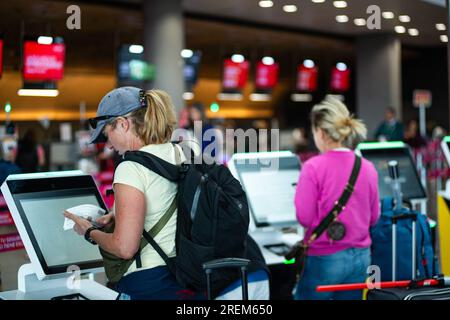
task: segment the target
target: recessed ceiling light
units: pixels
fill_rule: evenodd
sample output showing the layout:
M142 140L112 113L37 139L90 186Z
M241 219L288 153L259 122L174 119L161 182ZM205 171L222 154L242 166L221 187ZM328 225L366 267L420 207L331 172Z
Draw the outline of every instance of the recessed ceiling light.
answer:
M48 36L39 36L37 42L40 44L48 44L46 45L52 44L53 40L53 38Z
M448 38L447 35L440 35L440 40L443 42L448 42Z
M388 19L393 19L395 16L393 12L389 11L384 11L386 12L382 12L382 14L383 18Z
M345 1L334 1L333 4L336 8L346 8L347 6L347 2Z
M184 58L191 58L193 55L193 51L189 49L183 49L181 52L181 56Z
M130 45L129 47L129 51L130 53L139 54L143 53L144 49L145 48L141 45Z
M274 57L266 56L262 58L262 63L266 65L273 65L275 62L273 58Z
M263 8L269 8L273 6L273 2L270 0L263 0L259 1L259 6Z
M337 16L336 17L336 21L340 23L345 23L349 21L349 20L348 16L344 15L339 15Z
M445 24L441 23L439 23L435 25L437 30L441 31L445 31L446 29L446 28Z
M418 29L414 28L412 28L408 29L408 31L409 35L414 36L418 36L419 34L419 33Z
M314 61L310 59L306 59L303 61L303 65L307 68L313 68L315 65Z
M324 0L310 0L314 3L323 3L326 1Z
M283 7L283 11L287 12L288 13L292 13L297 11L297 6L295 5L284 5Z
M354 24L357 26L365 26L366 24L366 20L363 18L356 18L358 19L354 19Z
M406 28L403 26L397 25L399 26L396 26L394 27L395 31L396 32L400 34L404 33L406 32Z
M411 21L411 18L407 15L400 15L399 17L399 21L405 23L407 23Z
M241 63L245 61L245 59L243 55L239 54L233 54L231 58L232 61L236 63Z
M347 70L347 66L346 64L342 62L338 62L336 65L336 67L339 71L343 71Z

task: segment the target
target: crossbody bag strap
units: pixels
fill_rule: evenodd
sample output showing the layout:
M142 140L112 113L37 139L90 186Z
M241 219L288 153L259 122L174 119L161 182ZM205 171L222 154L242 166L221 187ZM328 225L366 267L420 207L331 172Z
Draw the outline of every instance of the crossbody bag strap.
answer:
M353 193L355 184L359 174L361 166L361 158L357 155L355 155L355 159L352 171L348 182L345 188L338 201L336 201L334 207L315 229L313 231L310 237L307 242L307 245L310 245L313 241L321 236L321 235L336 218L342 211Z

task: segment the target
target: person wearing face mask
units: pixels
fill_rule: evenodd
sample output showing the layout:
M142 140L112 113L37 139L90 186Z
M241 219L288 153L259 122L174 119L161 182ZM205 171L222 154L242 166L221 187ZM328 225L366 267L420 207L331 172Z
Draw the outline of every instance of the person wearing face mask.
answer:
M177 184L170 181L149 170L140 164L130 161L124 161L115 168L113 186L115 197L114 211L96 220L99 226L106 226L115 223L113 233L107 233L93 226L91 222L66 211L64 215L75 222L74 230L91 242L98 244L101 249L117 257L128 260L134 258L140 244L143 229L148 230L156 224L171 208L177 193ZM122 155L127 151L139 150L150 153L172 164L179 164L186 160L181 148L177 145L173 145L170 141L176 120L173 105L169 96L166 92L156 89L145 91L132 87L122 87L113 90L105 95L99 105L96 118L90 119L91 126L95 129L91 138L91 143L105 142L107 147ZM194 293L189 293L177 283L164 261L151 245L146 245L140 252L139 262L135 259L126 272L115 285L116 290L127 295L132 299L185 299L194 297ZM169 257L175 257L176 209L154 239Z
M362 291L322 292L316 292L317 285L325 285L366 282L367 268L370 264L370 250L371 240L369 230L370 226L375 224L379 217L378 176L373 164L363 158L359 163L352 149L366 137L366 127L362 122L351 115L344 104L336 99L330 98L313 107L311 114L311 122L315 145L322 154L306 161L302 169L296 191L295 202L297 218L300 224L306 229L304 242L309 243L303 271L295 289L294 298L299 300L362 299ZM316 238L312 236L326 216L333 212L337 205L337 201L342 202L342 195L352 175L356 177L350 196L326 231Z

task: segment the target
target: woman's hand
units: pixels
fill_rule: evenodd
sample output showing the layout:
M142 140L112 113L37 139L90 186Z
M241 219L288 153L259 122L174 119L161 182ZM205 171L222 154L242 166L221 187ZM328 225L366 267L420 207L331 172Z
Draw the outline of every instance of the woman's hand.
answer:
M96 219L96 223L99 227L103 227L113 222L114 220L114 214L111 212Z
M74 229L79 235L85 236L84 235L86 231L86 230L93 226L91 222L87 219L78 216L71 213L67 211L64 211L64 215L67 219L68 218L75 222Z

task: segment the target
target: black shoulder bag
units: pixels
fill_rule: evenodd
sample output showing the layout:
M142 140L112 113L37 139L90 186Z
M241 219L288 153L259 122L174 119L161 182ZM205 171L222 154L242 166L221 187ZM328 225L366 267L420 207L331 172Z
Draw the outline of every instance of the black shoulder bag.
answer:
M296 267L298 280L303 273L307 255L307 251L312 242L321 236L326 229L330 239L338 241L343 239L345 235L345 227L341 222L337 221L337 217L345 207L354 190L354 188L361 166L361 158L355 154L355 160L349 181L346 186L339 200L335 202L333 209L329 213L313 231L310 237L307 241L302 240L296 243L292 248L284 257L288 260L295 258L295 265Z

